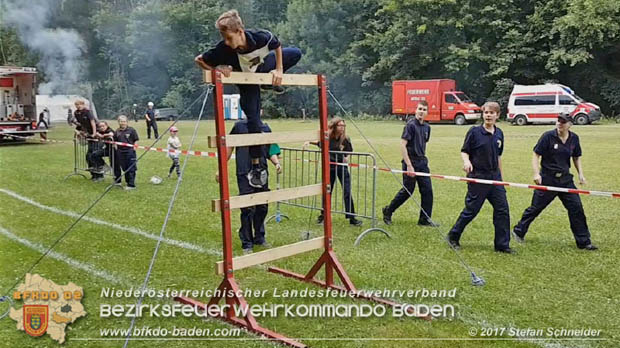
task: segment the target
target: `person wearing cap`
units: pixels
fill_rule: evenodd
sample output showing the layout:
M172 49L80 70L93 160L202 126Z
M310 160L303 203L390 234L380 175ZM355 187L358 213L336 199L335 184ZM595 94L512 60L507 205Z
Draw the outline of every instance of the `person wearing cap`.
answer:
M576 189L570 169L570 159L572 159L578 174L580 184L586 184L580 159L582 152L579 137L569 130L574 120L566 113L560 113L557 120L555 129L543 133L533 150L532 166L534 173L534 182L539 185ZM524 212L521 219L514 227L512 232L515 239L521 243L525 243L525 237L531 224L536 218L557 196L567 210L571 229L578 248L591 251L599 249L590 241L590 234L581 200L578 194L565 193L542 190L534 190L531 205Z
M171 178L173 170L176 169L177 179L180 175L179 155L178 151L182 145L180 140L178 136L178 128L173 125L170 129L170 135L167 141L167 145L168 155L171 160L172 160L172 164L169 170L168 178Z
M252 169L253 165L250 153L249 146L237 147L235 148L227 147L227 159L231 158L234 150L235 152L237 183L240 195L244 195L269 191L268 182L268 172L267 159L269 159L276 168L277 173L281 173L282 169L279 161L280 147L276 144L260 145L261 153L259 164L265 176L261 178L266 183L261 187L255 187L249 184L247 179L247 175ZM244 254L253 253L253 246L260 246L266 248L272 247L265 239L265 226L264 222L268 212L268 204L260 204L254 206L241 208L241 226L239 230L239 234ZM236 122L229 134L249 134L248 119ZM271 130L267 123L261 123L261 131L268 134ZM216 172L216 181L219 181L219 174Z
M145 116L147 128L147 138L150 139L151 137L151 127L153 130L155 139L159 138L158 129L156 121L154 106L154 102L148 102L148 107L145 113Z
M461 156L463 160L463 169L467 174L467 178L472 178L502 181L502 163L501 158L504 147L504 136L502 130L495 125L500 113L500 105L495 102L487 102L481 107L483 114L483 125L471 127L466 136L461 151ZM507 200L505 187L501 186L475 183L468 183L468 189L465 201L465 207L447 236L447 240L454 249L460 249L459 240L466 226L476 217L486 199L493 206L493 223L495 232L494 247L496 252L513 254L514 250L510 248L510 223L509 206Z

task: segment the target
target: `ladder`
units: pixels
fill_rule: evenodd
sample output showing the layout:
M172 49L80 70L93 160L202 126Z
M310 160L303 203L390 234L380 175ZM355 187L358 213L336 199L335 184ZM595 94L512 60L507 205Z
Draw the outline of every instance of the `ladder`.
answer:
M206 304L188 297L175 297L176 301L206 310L217 305L223 300L228 306L226 312L208 313L210 317L220 319L283 344L295 347L307 347L302 343L260 326L248 311L244 319L236 316L232 306L247 307L247 303L242 295L234 275L234 271L318 249L324 249L322 254L306 275L304 275L271 266L268 271L305 282L315 284L324 288L347 292L353 297L366 299L389 306L397 306L397 303L368 295L357 290L339 261L333 249L331 202L327 91L326 78L322 75L298 74L283 74L282 85L309 86L318 87L319 107L319 129L312 131L226 135L223 102L223 84L243 84L268 85L272 84L272 75L268 73L248 73L232 72L228 78L216 70L204 71L204 82L215 85L214 103L216 135L209 138L209 146L217 148L218 158L220 198L212 201L212 210L220 213L221 219L223 246L223 260L215 263L215 273L224 276L216 295ZM227 160L227 147L235 147L303 141L321 141L321 164L322 182L318 184L238 196L230 196ZM231 210L241 208L321 194L324 215L323 236L316 238L233 258L231 226ZM324 280L315 279L316 274L324 267L325 271ZM334 284L334 272L338 275L342 286Z

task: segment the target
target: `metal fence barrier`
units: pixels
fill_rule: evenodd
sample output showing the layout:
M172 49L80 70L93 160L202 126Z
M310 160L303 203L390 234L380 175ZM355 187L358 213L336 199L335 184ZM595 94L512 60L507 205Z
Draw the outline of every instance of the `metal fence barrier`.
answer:
M371 226L362 232L356 240L355 245L358 245L362 238L371 232L376 231L381 232L391 238L389 233L381 228L377 227L376 204L376 193L377 169L375 156L369 153L334 151L330 151L331 154L348 156L348 166L331 164L331 175L337 174L331 189L331 210L333 214L343 215L363 219L370 220ZM281 147L281 154L282 173L277 175L277 189L282 189L321 183L320 172L320 150L311 150ZM322 211L321 201L314 196L276 202L276 213L268 218L266 222L273 220L279 222L290 217L281 212L281 205L294 206L314 210ZM347 173L350 181L350 202L344 201L344 186L340 179L345 178ZM354 205L354 212L346 212L347 205Z
M73 171L64 178L65 180L69 177L78 175L87 178L84 172L90 172L94 170L102 170L101 174L104 176L113 176L113 170L115 163L115 144L107 143L100 141L94 141L78 135L76 135L73 140L74 150Z

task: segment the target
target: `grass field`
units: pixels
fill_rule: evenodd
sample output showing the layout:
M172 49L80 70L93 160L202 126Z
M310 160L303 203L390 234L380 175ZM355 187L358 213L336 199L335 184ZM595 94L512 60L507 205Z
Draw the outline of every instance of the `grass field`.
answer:
M620 237L618 233L619 199L586 196L582 198L593 240L602 250L588 253L576 248L563 205L556 199L532 225L525 245L511 244L519 253L515 256L493 253L492 211L488 203L463 234L461 255L488 284L483 287L472 287L469 275L435 229L416 226L418 209L410 200L393 215L394 225L386 227L394 239L372 233L356 248L352 244L363 228L350 226L342 216L334 216L334 250L358 289L419 290L456 289L456 298L392 298L404 302L456 306L456 317L426 321L409 318L287 318L283 316L258 318L262 326L319 347L620 347ZM157 241L143 234L159 234L176 181L167 179L160 186L147 183L152 175L166 176L170 161L164 154L151 152L138 163L137 191L111 190L88 215L100 222L82 221L54 248L57 258L45 257L33 271L59 284L72 282L84 288L87 316L68 326L66 347L121 347L123 340L101 340L100 328L128 328L131 318L99 318L99 304L134 304L136 299L109 299L99 297L104 286L120 289L138 288L143 281ZM94 183L77 176L62 180L73 168L72 143L0 145L0 232L0 289L5 292L41 255L35 244L48 248L74 220L68 213L81 213L112 182ZM211 199L218 197L218 188L213 179L217 164L213 158L191 157L166 233L149 285L153 289L214 289L222 279L213 272L213 263L220 260L221 236L219 215L210 211ZM620 192L620 124L572 127L581 137L587 189ZM530 153L540 134L553 126L514 127L501 122L506 137L503 161L506 181L527 183L531 181ZM468 127L433 125L432 137L427 149L431 170L438 174L462 175L459 150ZM433 181L435 197L433 217L445 235L462 209L467 185L460 182ZM532 328L601 329L600 340L526 339L513 340L506 334L492 338L479 337L485 328ZM400 168L398 145L403 124L396 121L359 121L359 125L391 167ZM316 288L266 271L266 267L260 266L235 272L241 287L259 290ZM267 226L267 239L275 246L296 242L308 225L308 210L284 207L291 220ZM170 347L267 347L273 344L244 333L232 340L204 341L157 341L137 339L129 347L165 346ZM0 319L1 347L55 347L59 344L46 336L36 339L16 330L13 319ZM142 318L136 320L136 327L233 328L218 321L195 318ZM282 298L270 296L247 299L252 304L353 304L358 302L347 299ZM530 202L532 191L507 187L512 226ZM400 186L389 173L378 173L377 212L390 201ZM306 273L320 253L316 251L271 263L299 273ZM273 131L313 129L317 123L294 121L270 121ZM215 133L212 121L202 122L194 150L207 150L207 136ZM371 151L350 122L347 129L356 151ZM183 149L188 147L195 122L187 121L179 124ZM60 125L51 130L50 138L71 141L71 129ZM240 243L233 231L234 254L241 255ZM143 138L146 134L143 123L133 124ZM234 232L240 224L236 210L232 215ZM164 304L172 300L145 299L145 303ZM319 235L321 227L312 222L313 235ZM134 228L133 232L100 221ZM74 260L86 266L80 268L66 261Z

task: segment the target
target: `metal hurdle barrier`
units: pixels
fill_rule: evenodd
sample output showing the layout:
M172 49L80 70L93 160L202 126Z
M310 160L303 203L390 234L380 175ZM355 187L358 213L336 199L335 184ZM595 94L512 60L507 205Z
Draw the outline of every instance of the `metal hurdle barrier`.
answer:
M344 190L339 178L335 178L334 184L331 188L331 212L335 214L352 216L356 218L370 220L371 226L362 232L355 241L355 245L358 245L362 238L373 231L378 231L391 238L390 234L385 230L377 226L376 201L376 194L377 172L376 160L373 154L358 152L330 151L330 154L348 154L348 163L339 164L331 163L332 168L336 167L336 171L349 171L351 191L350 198L353 202L355 213L347 213L344 198ZM321 150L313 150L281 147L282 173L277 175L277 185L276 190L320 183L321 179L319 174ZM285 205L321 211L322 207L315 197L303 197L290 200L276 201L276 213L267 219L266 223L272 221L281 222L283 218L289 219L281 210L281 205ZM308 233L303 239L307 239L310 237Z
M115 146L112 142L107 142L92 140L76 134L73 139L74 154L73 165L73 171L64 177L64 181L70 177L79 175L87 179L87 176L83 173L90 172L89 158L95 151L99 151L104 162L103 171L104 176L113 176L113 170L115 163ZM105 158L107 157L107 164Z

